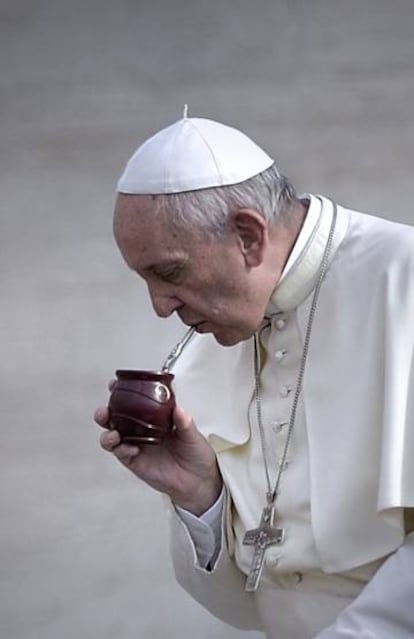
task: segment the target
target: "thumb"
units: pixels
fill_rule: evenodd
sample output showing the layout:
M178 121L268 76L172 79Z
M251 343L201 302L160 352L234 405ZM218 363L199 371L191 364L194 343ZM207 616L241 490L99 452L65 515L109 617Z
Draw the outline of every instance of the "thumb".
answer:
M180 439L189 443L193 442L199 435L199 433L195 425L193 418L187 413L179 406L175 406L173 414L173 419L176 429L176 434Z

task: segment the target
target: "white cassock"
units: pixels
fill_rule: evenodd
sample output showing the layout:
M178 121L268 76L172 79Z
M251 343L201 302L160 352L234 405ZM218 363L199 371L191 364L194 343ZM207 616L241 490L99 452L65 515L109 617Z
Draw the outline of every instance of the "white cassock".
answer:
M172 552L177 579L190 594L216 616L239 628L264 630L271 639L333 639L341 637L407 639L414 636L414 538L404 529L404 508L414 508L414 229L339 207L330 264L320 292L295 426L276 506L285 537L282 544L268 548L260 587L255 594L244 592L244 582L252 557L252 547L241 545L245 531L257 527L265 501L266 486L263 459L253 397L254 380L252 339L227 349L218 345L211 336L194 336L174 368L177 401L193 415L197 426L215 449L226 488L221 551L210 569L201 568L189 529L172 509L171 514ZM271 298L261 332L261 342L267 356L262 372L262 409L268 455L273 480L283 448L313 292L316 283L332 219L333 203L322 197L306 196L310 201L308 216L284 273Z

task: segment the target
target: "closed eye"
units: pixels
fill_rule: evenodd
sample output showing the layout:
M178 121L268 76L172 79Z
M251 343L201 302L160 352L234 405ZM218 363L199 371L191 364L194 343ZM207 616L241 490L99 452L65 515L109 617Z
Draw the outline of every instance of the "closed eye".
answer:
M172 283L178 283L182 280L184 273L184 265L176 266L162 268L153 268L152 271L153 276L165 282Z

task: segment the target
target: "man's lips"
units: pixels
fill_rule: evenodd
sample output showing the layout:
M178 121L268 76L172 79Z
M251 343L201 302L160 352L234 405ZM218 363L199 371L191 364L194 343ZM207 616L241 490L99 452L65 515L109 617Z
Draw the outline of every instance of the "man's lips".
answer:
M196 328L196 327L204 322L204 320L190 320L190 321L185 319L181 316L179 315L180 320L187 326L190 327Z
M205 320L201 320L194 322L189 322L182 320L184 324L195 329L196 332L200 333L207 332L207 323Z
M196 332L200 333L207 332L207 323L204 321L202 321L193 326L195 327Z
M196 332L201 333L211 332L211 326L209 321L207 320L202 319L192 320L185 319L181 316L179 315L180 319L186 326L194 328Z

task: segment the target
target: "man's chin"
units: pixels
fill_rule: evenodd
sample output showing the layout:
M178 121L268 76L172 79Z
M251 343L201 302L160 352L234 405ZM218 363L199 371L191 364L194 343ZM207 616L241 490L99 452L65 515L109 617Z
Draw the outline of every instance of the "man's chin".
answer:
M200 334L210 334L220 345L229 347L237 344L250 338L252 334L239 330L217 325L204 321L196 325L195 328L196 332Z
M215 339L221 346L228 347L234 346L240 343L249 339L250 335L245 335L240 332L233 331L226 331L224 328L223 330L211 331L212 334Z

